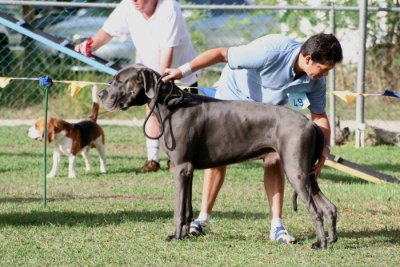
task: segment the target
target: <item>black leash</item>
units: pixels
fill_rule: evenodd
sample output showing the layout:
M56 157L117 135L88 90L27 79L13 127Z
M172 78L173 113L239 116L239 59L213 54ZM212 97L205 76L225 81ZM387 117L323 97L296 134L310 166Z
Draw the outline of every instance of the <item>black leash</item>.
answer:
M154 105L151 108L149 113L146 117L143 126L143 132L145 136L146 137L150 139L156 140L160 138L163 135L164 131L164 124L158 105L158 98L160 91L161 87L163 84L162 78L168 75L168 73L164 73L166 74L161 75L157 82L155 90L155 96L151 99L154 101ZM161 130L160 134L158 136L154 137L149 136L146 132L146 126L149 119L153 112L154 113L155 113L158 118L159 123L160 121ZM173 86L173 80L169 83ZM154 112L155 109L157 109L157 112ZM172 89L170 93L168 96L172 93ZM163 101L165 102L168 97Z

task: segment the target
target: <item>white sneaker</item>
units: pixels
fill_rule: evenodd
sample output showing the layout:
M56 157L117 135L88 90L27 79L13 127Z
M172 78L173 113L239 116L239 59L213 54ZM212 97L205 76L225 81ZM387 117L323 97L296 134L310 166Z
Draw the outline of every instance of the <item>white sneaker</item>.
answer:
M192 222L191 222L190 226L189 233L195 236L204 235L205 235L211 231L210 222L204 221L202 221L198 219L197 219Z
M288 233L288 231L282 226L280 226L273 229L271 229L270 235L270 239L273 240L274 240L279 243L287 244L291 244L296 242L296 239Z

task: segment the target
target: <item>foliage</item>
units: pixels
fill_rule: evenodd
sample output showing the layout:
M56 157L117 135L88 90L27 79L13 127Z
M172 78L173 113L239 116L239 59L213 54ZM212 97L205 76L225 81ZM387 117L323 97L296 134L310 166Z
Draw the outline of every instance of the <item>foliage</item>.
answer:
M392 12L382 11L378 12L373 11L368 12L367 21L368 25L367 34L367 43L368 49L366 57L367 63L368 83L375 93L380 92L385 88L389 87L397 91L400 86L400 82L396 74L400 72L400 12ZM330 11L321 12L315 11L283 11L278 19L289 30L288 34L300 37L306 37L308 33L304 33L301 22L305 21L313 27L320 25L322 21L329 21ZM335 11L335 17L336 27L337 31L357 30L359 26L359 13L351 11ZM308 5L308 1L304 0L300 1L290 0L285 1L281 0L257 0L256 4L273 5L282 4L302 6ZM327 6L359 6L359 0L323 0L320 5ZM400 7L400 1L386 0L380 1L369 1L369 7Z
M308 33L305 33L301 22L305 19L312 26L316 26L321 21L320 12L316 12L311 10L293 10L289 11L283 10L278 13L278 21L286 27L289 31L288 34L294 36L301 38L307 37ZM258 5L281 5L285 4L286 5L307 6L307 0L288 0L284 1L280 0L257 0L254 2Z
M400 83L396 76L400 69L400 12L385 12L387 11L377 12L368 12L367 21L368 25L367 34L367 45L368 49L366 57L367 63L367 70L369 78L374 85L373 87L378 89L378 91L388 87L395 89L400 88ZM358 28L358 12L337 12L336 21L338 29ZM400 1L386 0L381 1L369 1L369 7L400 7ZM359 1L353 0L342 0L338 1L324 1L327 5L334 4L337 6L357 6Z
M368 51L368 56L367 58L371 68L376 70L373 74L377 83L381 88L385 88L389 87L395 89L400 88L400 82L396 75L400 72L400 12L384 12L384 14L375 13L369 15L368 19L369 21L369 28L368 35L371 45ZM400 7L400 1L387 1L386 5L389 7Z

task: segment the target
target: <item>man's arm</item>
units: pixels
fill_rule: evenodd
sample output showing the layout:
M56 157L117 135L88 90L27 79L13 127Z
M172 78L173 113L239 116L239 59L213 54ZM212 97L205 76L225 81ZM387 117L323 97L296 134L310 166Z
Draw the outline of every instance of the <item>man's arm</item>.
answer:
M324 136L324 147L323 152L317 164L313 167L312 172L317 177L319 177L321 173L325 161L328 157L330 153L329 143L330 141L331 130L329 122L329 120L326 113L320 114L311 113L311 117L312 121L318 125L322 131Z
M93 52L95 51L108 42L112 39L112 36L106 32L102 29L100 29L95 35L92 39L92 43L90 45L90 51ZM75 51L76 51L82 54L86 54L86 52L87 40L75 46Z
M186 73L190 74L191 73L218 63L227 62L227 54L228 48L215 48L206 51L196 57L189 63L187 63L177 69L167 69L164 71L170 73L165 77L163 79L164 82L167 82L173 79L179 79L183 77ZM181 67L185 67L186 71L182 71Z
M160 65L160 73L162 74L164 73L166 69L170 67L172 63L174 51L174 47L166 47L168 48L164 48L161 50Z

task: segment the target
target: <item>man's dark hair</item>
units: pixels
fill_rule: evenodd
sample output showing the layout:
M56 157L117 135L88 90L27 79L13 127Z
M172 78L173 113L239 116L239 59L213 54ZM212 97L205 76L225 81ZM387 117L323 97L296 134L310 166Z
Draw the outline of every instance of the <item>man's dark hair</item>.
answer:
M336 63L340 63L343 59L342 49L340 44L337 38L332 34L327 34L321 33L315 35L311 37L303 44L301 48L300 53L304 56L310 55L312 60L315 62L322 64L335 65Z

